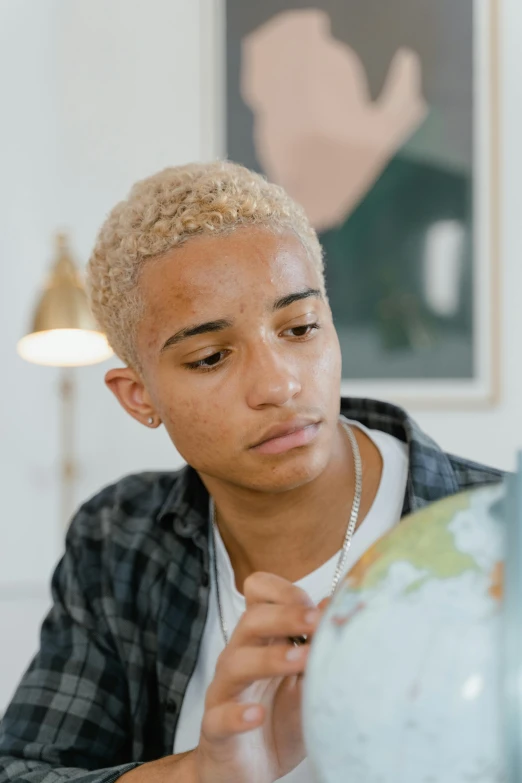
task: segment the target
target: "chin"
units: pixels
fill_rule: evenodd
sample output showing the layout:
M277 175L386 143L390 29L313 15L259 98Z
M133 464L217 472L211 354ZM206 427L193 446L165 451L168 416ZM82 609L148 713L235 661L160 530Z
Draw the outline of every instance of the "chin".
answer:
M287 454L285 459L278 459L279 464L274 460L271 465L260 466L255 483L255 489L269 493L280 493L296 489L311 482L320 476L327 466L328 458L326 454L318 453L318 449L313 452L292 455L291 460Z

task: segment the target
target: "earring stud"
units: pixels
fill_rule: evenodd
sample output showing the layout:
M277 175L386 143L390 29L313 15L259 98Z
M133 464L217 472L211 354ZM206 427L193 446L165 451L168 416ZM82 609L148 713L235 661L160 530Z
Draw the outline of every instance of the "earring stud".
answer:
M154 417L151 416L148 418L148 422L147 422L149 426L153 426L154 424Z

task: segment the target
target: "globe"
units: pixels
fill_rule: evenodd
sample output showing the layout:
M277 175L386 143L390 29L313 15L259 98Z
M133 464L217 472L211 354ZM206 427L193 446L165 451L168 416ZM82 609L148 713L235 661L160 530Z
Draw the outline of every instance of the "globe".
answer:
M338 588L313 641L304 684L304 731L308 754L320 783L496 783L522 779L506 769L520 750L522 731L516 704L509 706L508 669L512 667L513 699L521 691L522 622L518 622L508 653L504 594L506 557L506 485L500 484L458 494L428 506L405 519L378 542L357 563ZM514 569L520 600L515 608L522 606L521 558ZM509 718L518 721L513 733L514 751L509 750ZM512 545L522 551L518 538Z

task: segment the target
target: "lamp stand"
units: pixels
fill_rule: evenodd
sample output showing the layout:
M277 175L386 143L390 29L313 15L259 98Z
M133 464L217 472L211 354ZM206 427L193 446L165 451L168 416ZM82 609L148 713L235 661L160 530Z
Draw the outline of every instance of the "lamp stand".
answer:
M77 468L75 454L74 431L75 418L76 386L74 370L68 367L61 368L59 385L60 393L60 494L61 518L64 528L68 527L75 509L75 492L77 477Z

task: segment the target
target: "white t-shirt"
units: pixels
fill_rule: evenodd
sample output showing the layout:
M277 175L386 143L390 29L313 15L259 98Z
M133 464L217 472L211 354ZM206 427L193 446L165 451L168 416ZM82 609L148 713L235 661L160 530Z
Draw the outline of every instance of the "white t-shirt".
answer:
M380 431L367 429L357 422L350 421L351 426L363 430L380 451L383 463L381 479L374 501L363 522L354 533L345 566L345 574L352 567L374 542L390 529L400 520L408 474L408 454L406 444ZM195 748L198 744L206 691L213 679L218 656L225 647L218 613L213 569L210 569L210 590L208 614L196 666L187 688L174 741L173 753L181 753ZM245 610L245 599L236 588L234 574L227 551L218 530L216 530L217 563L220 581L220 594L225 621L230 635ZM339 556L339 552L320 567L296 583L309 594L312 600L317 603L329 594ZM317 783L311 765L305 759L299 766L280 780L286 783Z

